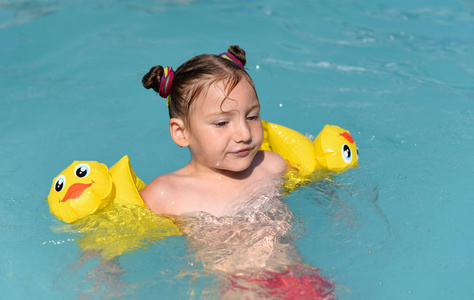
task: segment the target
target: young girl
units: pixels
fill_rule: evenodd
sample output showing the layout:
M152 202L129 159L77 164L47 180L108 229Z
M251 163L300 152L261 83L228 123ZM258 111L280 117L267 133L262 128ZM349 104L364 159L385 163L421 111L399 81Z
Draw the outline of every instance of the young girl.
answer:
M152 88L168 101L170 120L169 124L171 137L176 144L189 149L191 156L190 162L184 167L169 174L160 175L142 190L141 195L148 207L158 214L167 215L179 215L202 211L218 216L228 215L232 207L245 199L241 192L255 183L282 176L286 169L286 163L279 154L267 151L259 151L263 138L263 131L260 116L260 105L253 81L243 67L246 61L244 51L237 46L231 46L228 53L218 55L200 55L182 64L175 72L169 67L154 66L143 78L144 88Z
M168 101L170 120L169 125L171 137L177 145L190 149L191 161L182 168L171 173L158 176L141 191L141 196L148 207L158 214L174 216L180 224L180 228L188 235L189 244L204 267L217 273L227 285L219 296L231 298L260 298L264 296L291 299L332 299L333 284L319 275L317 269L306 265L293 244L295 236L294 217L282 200L279 190L287 164L281 156L273 152L259 151L263 138L259 100L252 80L244 68L246 61L245 52L237 46L231 46L226 53L219 55L199 55L181 65L175 72L169 67L154 66L142 79L145 88L152 88Z

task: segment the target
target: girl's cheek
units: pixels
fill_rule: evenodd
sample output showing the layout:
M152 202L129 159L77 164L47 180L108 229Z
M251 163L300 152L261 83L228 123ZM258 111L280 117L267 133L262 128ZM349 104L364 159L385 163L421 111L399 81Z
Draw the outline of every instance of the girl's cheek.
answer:
M255 124L253 128L254 130L254 135L258 136L262 136L263 138L263 128L261 124L262 123L258 123L256 124Z

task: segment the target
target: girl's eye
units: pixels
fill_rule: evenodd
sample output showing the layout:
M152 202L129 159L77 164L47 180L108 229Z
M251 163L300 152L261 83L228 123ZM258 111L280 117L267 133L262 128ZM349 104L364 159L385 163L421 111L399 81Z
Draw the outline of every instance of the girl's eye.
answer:
M254 120L258 120L259 119L259 115L254 115L256 116L250 116L246 119L253 121Z
M342 157L345 163L350 164L352 160L352 155L350 147L346 144L345 143L342 147Z
M221 121L223 122L217 122L213 124L217 127L223 127L229 123L225 121Z
M81 164L77 165L74 172L77 177L81 178L85 177L89 174L90 170L90 166L87 164Z
M64 175L60 175L56 180L54 184L54 188L56 192L60 192L64 187L66 183L66 179Z

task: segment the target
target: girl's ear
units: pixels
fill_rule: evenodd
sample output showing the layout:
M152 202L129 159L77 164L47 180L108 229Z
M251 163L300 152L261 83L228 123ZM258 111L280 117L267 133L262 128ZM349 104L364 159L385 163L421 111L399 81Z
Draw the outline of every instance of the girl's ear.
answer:
M179 146L182 147L187 147L189 144L189 133L182 119L176 118L171 118L169 124L170 128L170 132L172 140Z

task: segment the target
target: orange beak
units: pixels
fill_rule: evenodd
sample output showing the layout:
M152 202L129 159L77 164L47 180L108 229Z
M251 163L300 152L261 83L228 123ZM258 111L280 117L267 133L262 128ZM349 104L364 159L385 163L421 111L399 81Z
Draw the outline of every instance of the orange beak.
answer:
M91 186L94 182L93 180L90 184L76 183L70 186L67 191L63 199L61 200L58 201L60 202L64 202L69 199L75 199L81 196L85 189Z

